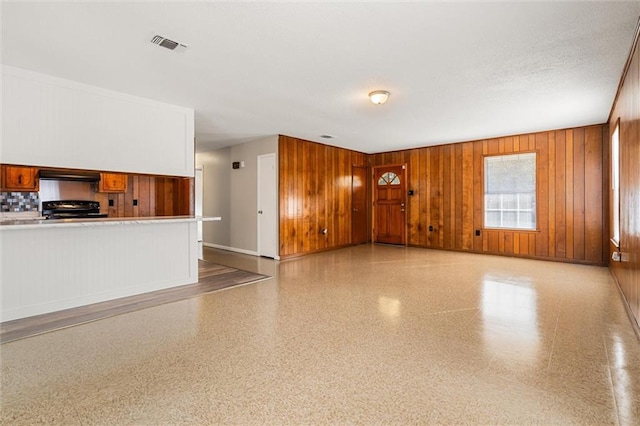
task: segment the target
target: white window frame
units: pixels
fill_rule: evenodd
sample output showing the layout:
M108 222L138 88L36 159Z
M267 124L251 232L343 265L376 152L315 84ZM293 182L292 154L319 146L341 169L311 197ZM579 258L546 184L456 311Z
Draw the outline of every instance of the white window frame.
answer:
M492 155L484 156L483 161L483 221L485 229L502 229L524 231L536 231L538 226L537 203L537 190L538 186L537 177L537 162L538 156L536 151L529 151L527 152L518 152L496 155ZM513 155L522 155L524 154L533 154L536 165L534 169L535 176L534 177L535 184L533 208L527 208L521 207L520 198L526 193L509 193L509 195L516 194L516 208L503 208L503 202L505 193L499 193L499 208L487 208L487 182L486 167L488 158L505 157ZM500 224L503 224L503 216L505 212L516 212L516 227L510 226L487 226L487 212L500 212ZM534 219L534 228L522 227L520 223L520 217L522 213L530 213Z
M612 134L611 141L611 178L612 200L612 235L611 240L618 248L620 245L620 154L620 144L619 131L620 123L618 121Z

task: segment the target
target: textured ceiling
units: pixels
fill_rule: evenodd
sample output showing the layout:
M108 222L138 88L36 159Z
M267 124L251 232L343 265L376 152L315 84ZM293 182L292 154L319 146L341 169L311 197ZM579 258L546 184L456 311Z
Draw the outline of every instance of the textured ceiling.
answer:
M43 2L2 2L2 63L196 109L196 137L199 152L282 133L369 153L606 122L640 14L640 2L505 2L501 3L363 2L255 2L251 3L195 2ZM190 45L184 53L172 52L149 43L155 33ZM390 101L381 107L369 103L367 93L377 88L391 91ZM319 137L324 133L336 136L330 142Z

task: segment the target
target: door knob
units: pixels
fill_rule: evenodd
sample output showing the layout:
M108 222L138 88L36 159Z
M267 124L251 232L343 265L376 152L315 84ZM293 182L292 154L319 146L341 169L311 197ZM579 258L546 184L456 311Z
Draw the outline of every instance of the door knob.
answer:
M353 211L356 212L359 210L356 208L354 208Z

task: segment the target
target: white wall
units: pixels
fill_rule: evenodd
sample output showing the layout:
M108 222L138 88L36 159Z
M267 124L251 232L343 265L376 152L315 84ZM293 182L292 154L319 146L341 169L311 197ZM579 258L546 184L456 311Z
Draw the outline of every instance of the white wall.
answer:
M231 148L224 148L218 150L196 154L196 164L203 167L203 216L216 217L221 217L223 221L217 222L203 222L203 242L228 247L231 245L230 229L230 216L231 206L230 195L231 163Z
M228 248L257 255L257 157L261 155L278 152L278 136L274 135L266 138L214 151L196 154L196 163L204 167L204 216L222 216L222 222L204 224L204 243ZM231 165L235 161L245 161L245 167L233 170Z
M2 69L2 145L0 151L0 163L127 172L193 177L194 173L194 110L138 97L68 80L4 65Z

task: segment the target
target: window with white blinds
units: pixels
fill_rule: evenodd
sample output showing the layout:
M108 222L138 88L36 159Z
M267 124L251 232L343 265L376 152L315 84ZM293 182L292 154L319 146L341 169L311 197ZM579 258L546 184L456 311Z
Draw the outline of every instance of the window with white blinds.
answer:
M484 157L484 227L489 228L500 228L536 230L536 153L514 154Z

